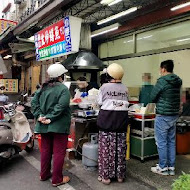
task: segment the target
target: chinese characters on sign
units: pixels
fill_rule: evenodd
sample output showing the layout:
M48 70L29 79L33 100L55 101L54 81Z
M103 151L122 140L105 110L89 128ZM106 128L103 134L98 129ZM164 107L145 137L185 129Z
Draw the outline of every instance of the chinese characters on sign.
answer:
M65 20L65 35L66 47L66 51L69 52L72 50L71 38L70 29L69 17L66 17Z
M35 40L36 54L36 58L39 62L39 60L44 60L44 59L56 57L61 56L67 53L72 51L71 31L70 25L70 21L69 17L65 17L65 18L54 24L42 30L35 34L34 38Z
M0 79L0 84L5 86L5 92L14 93L18 93L18 79Z

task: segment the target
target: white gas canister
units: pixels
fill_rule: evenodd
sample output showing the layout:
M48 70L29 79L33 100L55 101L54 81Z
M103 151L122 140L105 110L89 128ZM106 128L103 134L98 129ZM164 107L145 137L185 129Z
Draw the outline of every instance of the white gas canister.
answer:
M98 164L98 135L92 135L91 138L91 142L84 143L82 149L82 163L84 166L91 167L96 167Z

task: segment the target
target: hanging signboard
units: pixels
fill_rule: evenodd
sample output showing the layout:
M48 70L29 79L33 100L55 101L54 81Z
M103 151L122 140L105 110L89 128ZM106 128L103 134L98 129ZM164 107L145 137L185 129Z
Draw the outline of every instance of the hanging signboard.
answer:
M10 26L16 26L17 24L18 23L10 20L2 19L0 19L0 34L4 32L2 31L4 31Z
M80 18L69 16L68 16L63 19L52 25L42 30L35 34L34 38L35 40L36 53L36 57L37 61L45 60L66 55L80 51L79 50L80 36L81 24L82 20Z
M12 93L18 93L18 79L0 79L0 84L1 86L5 86L5 92Z

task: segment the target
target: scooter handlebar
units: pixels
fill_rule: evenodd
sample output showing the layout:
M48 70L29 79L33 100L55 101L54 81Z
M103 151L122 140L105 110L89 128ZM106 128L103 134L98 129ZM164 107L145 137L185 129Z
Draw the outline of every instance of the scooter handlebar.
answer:
M6 112L8 112L6 113L10 112L14 111L16 107L14 106L17 104L10 104L1 106L0 107L1 108Z
M0 106L0 108L1 108L6 112L10 111L7 109L6 110L6 106Z

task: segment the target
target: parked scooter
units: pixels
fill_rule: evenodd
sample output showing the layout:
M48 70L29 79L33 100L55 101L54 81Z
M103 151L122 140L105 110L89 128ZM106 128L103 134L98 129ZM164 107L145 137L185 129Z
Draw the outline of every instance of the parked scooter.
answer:
M28 121L26 117L23 112L17 110L15 104L11 104L4 106L0 106L0 108L4 110L5 114L5 117L6 121L0 121L0 165L6 161L6 160L11 159L14 155L18 154L23 150L30 152L33 150L34 144L34 138Z

